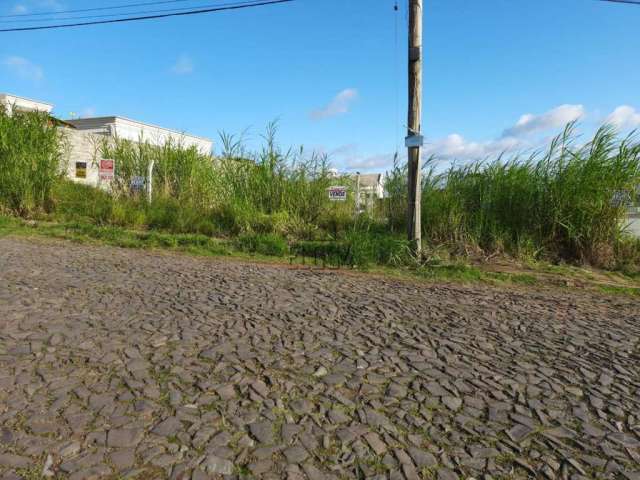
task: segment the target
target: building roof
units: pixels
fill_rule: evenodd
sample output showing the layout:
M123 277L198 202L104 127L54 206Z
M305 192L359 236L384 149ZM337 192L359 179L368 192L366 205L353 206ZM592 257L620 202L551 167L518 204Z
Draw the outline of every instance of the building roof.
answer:
M49 115L49 121L56 126L68 128L72 129L76 129L78 128L68 122L55 117L53 115Z
M212 142L211 139L163 127L131 119L121 116L112 116L90 117L89 118L71 119L65 121L78 128L89 127L94 124L97 126L113 124L117 123L119 121L135 124L141 127L151 128L163 131L170 134L179 135L199 139L208 142Z
M363 174L359 175L360 187L377 187L382 180L382 174L375 173L373 174Z
M50 103L25 97L20 96L8 93L0 92L0 98L6 99L10 97L11 98L13 98L26 101L35 103L49 106L53 108L54 105Z
M12 94L0 92L0 104L7 104L9 107L14 106L20 109L25 110L43 111L49 113L53 109L54 105L50 103L19 96Z

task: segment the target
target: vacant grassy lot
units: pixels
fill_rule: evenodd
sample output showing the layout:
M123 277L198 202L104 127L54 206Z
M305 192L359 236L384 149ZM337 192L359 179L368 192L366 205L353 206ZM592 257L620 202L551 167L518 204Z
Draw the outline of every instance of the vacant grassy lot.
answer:
M170 142L160 147L117 139L105 140L98 148L99 155L116 160L116 174L111 193L71 183L63 178L64 132L54 126L48 117L37 114L17 114L10 117L0 110L0 210L9 215L92 228L119 227L159 239L174 234L232 239L236 247L248 252L282 257L300 252L333 264L365 266L407 266L426 263L459 263L484 257L507 256L519 260L588 265L631 273L640 270L640 241L626 237L621 228L628 202L634 201L640 181L640 146L634 137L620 138L609 127L602 127L588 143L576 144L573 124L546 151L526 158L501 158L457 166L438 174L427 161L423 184L423 233L426 258L414 259L405 240L406 174L404 166L397 164L387 176L387 198L375 202L369 212L356 214L353 194L345 204L330 203L326 190L331 184L344 184L354 191L354 178L333 176L328 157L299 150L285 150L277 144L275 125L268 127L263 148L257 152L246 152L240 139L223 135L223 149L217 157L208 156ZM145 176L150 162L155 162L154 197L150 202L130 188L132 177Z

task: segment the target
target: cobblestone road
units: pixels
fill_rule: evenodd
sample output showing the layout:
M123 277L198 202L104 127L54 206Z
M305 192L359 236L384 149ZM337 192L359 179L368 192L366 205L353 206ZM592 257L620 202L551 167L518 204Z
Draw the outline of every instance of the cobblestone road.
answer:
M144 478L201 479L214 478L315 479L598 478L640 479L640 307L629 298L591 297L581 293L503 289L476 286L420 285L393 280L81 245L0 238L0 478Z

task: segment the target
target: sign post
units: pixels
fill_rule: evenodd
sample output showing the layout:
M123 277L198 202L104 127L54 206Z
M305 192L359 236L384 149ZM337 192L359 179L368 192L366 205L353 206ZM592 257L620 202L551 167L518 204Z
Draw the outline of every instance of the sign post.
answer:
M338 202L346 202L347 198L347 187L343 186L332 186L327 189L329 198L330 201L334 203L334 215L337 212ZM334 238L337 238L337 223L332 221L334 229Z

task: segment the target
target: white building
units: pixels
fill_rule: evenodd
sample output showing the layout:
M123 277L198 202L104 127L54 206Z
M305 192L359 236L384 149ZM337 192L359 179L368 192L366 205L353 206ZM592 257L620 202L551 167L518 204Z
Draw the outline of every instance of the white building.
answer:
M91 118L75 119L64 121L53 119L58 127L63 129L67 147L66 160L66 171L69 178L79 183L96 186L100 185L99 174L100 152L100 145L105 138L119 138L137 142L141 140L157 146L163 146L169 141L184 148L195 147L202 155L212 155L213 142L209 139L117 116ZM0 93L0 106L6 109L10 114L14 111L40 111L51 115L54 105L49 103L6 93Z
M356 189L360 198L356 201L360 209L364 209L370 212L373 210L376 200L384 199L384 190L385 178L384 174L375 173L371 174L363 174L357 173L353 176Z
M53 105L48 103L14 95L5 93L0 93L0 106L3 106L10 115L14 111L39 111L49 113L53 110Z
M67 164L67 176L75 182L95 186L107 187L105 183L100 181L100 147L105 138L117 138L137 142L142 141L157 146L162 146L170 141L185 148L195 147L202 155L212 155L213 142L209 139L117 116L74 119L64 121L72 128L65 129L70 152Z
M640 238L640 207L631 207L628 212L628 215L624 225L626 232L636 237Z
M359 181L359 184L361 195L378 199L382 199L384 196L384 174L375 173L371 174L356 174L356 181Z
M142 140L153 145L162 146L171 141L186 148L195 147L200 153L207 155L212 154L213 142L206 138L196 136L118 116L72 119L65 121L81 131L99 135L115 137L136 142Z

